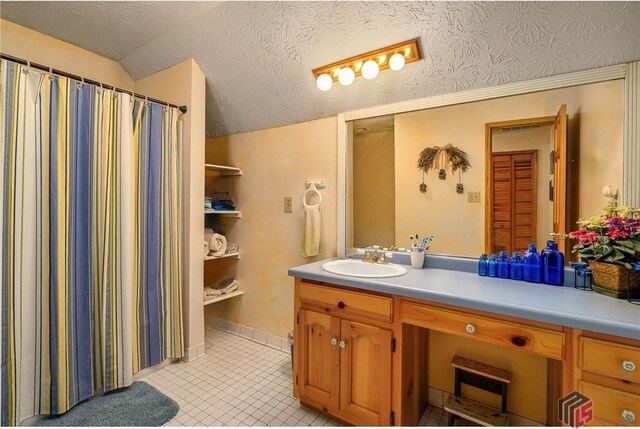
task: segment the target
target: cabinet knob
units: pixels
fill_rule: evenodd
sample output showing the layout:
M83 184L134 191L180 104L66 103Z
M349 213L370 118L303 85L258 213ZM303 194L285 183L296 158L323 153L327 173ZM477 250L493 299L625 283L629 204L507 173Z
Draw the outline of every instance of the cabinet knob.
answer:
M622 367L625 371L630 372L631 372L635 371L636 367L635 363L632 361L628 360L624 360L623 362L622 360Z
M337 344L337 340L335 337L331 339L330 342L332 346L338 345Z
M344 309L346 305L345 304L344 302L340 301L338 303L338 308L340 309Z
M344 340L341 340L339 343L339 347L341 348L345 348L346 344Z
M624 420L625 420L628 422L634 422L636 419L635 413L629 410L623 410L621 414Z
M474 325L470 324L469 323L466 327L466 330L467 332L472 334L475 333L476 328L475 327Z

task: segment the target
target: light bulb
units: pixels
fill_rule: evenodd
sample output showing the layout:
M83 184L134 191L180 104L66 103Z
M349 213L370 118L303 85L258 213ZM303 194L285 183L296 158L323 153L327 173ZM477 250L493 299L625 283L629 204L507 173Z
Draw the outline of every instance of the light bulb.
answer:
M397 71L401 70L404 67L405 63L405 59L403 54L401 53L395 53L390 57L389 62L389 66L392 70Z
M374 60L371 59L366 61L363 65L361 71L362 77L368 80L374 79L379 73L379 67L378 63Z
M354 81L355 77L355 74L352 68L348 67L343 67L340 71L338 77L339 82L343 85L346 86L350 85Z
M331 76L327 73L323 73L317 77L316 84L319 90L325 92L331 89L333 84L333 80Z

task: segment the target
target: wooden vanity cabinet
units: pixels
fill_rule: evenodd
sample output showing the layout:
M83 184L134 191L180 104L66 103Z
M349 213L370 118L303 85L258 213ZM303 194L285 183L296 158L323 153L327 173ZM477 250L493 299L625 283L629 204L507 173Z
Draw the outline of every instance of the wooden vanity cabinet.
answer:
M332 287L300 282L296 287L296 298L295 361L294 368L296 383L294 391L303 403L321 410L350 424L368 426L392 424L391 409L392 346L393 336L389 325L381 320L391 320L391 298L338 289Z
M588 397L593 401L593 415L594 419L589 426L640 426L640 341L637 341L583 331L577 338L577 353L575 367L576 389Z
M433 331L459 336L547 358L547 425L559 426L558 400L576 389L593 400L593 420L590 426L640 426L640 341L585 331L579 329L418 300L296 279L294 295L295 315L294 394L302 403L323 411L337 419L357 426L372 426L417 425L427 401L428 334Z

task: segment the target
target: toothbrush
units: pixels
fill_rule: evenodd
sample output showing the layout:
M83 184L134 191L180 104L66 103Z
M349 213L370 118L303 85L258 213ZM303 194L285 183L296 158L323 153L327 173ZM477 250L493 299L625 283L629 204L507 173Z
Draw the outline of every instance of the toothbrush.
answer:
M421 250L419 251L423 251L427 244L427 237L424 237L419 247Z

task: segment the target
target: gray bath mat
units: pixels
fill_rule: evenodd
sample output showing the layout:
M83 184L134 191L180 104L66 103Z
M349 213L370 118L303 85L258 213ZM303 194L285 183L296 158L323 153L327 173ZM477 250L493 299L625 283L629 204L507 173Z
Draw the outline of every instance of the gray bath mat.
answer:
M48 417L36 422L34 426L137 426L141 427L160 426L166 423L176 416L179 407L176 402L145 382L134 382L130 387L93 398L81 403L62 415Z

